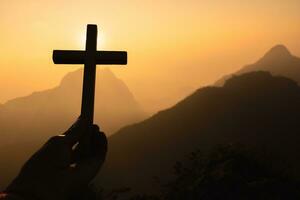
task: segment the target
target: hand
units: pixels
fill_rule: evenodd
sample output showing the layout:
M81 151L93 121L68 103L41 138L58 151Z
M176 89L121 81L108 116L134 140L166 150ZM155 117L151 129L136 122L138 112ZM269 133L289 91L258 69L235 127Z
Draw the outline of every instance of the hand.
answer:
M88 129L83 119L79 119L67 132L62 135L52 137L47 143L26 162L18 176L7 189L5 193L12 193L28 199L53 200L67 199L86 188L95 176L105 160L107 149L107 140L103 132L99 132L99 127L94 125Z

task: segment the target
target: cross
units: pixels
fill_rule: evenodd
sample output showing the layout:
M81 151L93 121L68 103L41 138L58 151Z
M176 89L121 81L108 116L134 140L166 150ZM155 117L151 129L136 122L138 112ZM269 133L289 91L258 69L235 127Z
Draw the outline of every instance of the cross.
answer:
M84 64L83 87L82 95L81 116L86 122L88 126L93 125L94 111L95 85L96 75L96 64L115 65L115 64L122 65L127 65L127 52L123 51L97 51L97 25L88 24L87 26L86 47L85 51L77 50L53 50L53 62L56 64Z

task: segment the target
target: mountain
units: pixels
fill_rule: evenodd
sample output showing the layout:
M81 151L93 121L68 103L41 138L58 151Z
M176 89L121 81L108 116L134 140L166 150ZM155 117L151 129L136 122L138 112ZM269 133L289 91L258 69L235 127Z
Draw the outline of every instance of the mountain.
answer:
M16 128L15 124L18 124L17 128L22 129L44 131L44 129L39 129L43 126L48 127L50 123L54 130L59 127L59 129L67 127L80 115L82 83L82 70L69 73L65 76L58 87L46 91L36 92L28 96L14 99L7 102L0 107L0 127L11 127L12 129ZM125 84L119 79L108 69L98 70L96 86L95 109L95 123L98 123L105 132L110 135L125 125L136 122L144 118L145 114ZM7 133L11 136L11 131Z
M222 78L215 83L216 85L220 86L224 84L226 80L232 76L254 71L267 71L274 75L277 75L284 76L291 79L296 81L296 82L300 83L300 58L297 57L292 55L288 49L283 45L276 45L270 50L260 59L256 62L256 63L244 66L244 67L233 74L232 75L228 75Z
M200 89L173 107L163 111L142 122L125 127L109 138L109 150L106 162L97 179L97 184L108 188L131 187L136 191L143 192L155 191L153 184L153 176L162 179L168 176L175 162L181 160L184 156L197 149L206 152L218 145L232 143L239 143L258 152L268 152L275 156L279 162L273 165L278 166L288 164L292 166L291 175L295 171L299 176L300 163L298 158L300 150L299 143L300 139L299 130L300 108L300 88L297 83L287 78L274 76L267 72L253 72L230 78L223 87L206 87Z
M5 165L1 164L4 169L0 170L0 174L8 171L7 167L16 173L16 166L20 167L21 163L34 151L51 136L63 133L76 119L80 115L82 84L82 70L69 73L65 76L57 87L44 91L34 93L28 96L14 99L0 106L0 125L1 135L0 154L1 160L5 160ZM122 127L129 124L137 122L145 118L145 114L124 82L116 77L110 70L106 69L98 70L96 85L95 112L95 121L106 134L110 135Z

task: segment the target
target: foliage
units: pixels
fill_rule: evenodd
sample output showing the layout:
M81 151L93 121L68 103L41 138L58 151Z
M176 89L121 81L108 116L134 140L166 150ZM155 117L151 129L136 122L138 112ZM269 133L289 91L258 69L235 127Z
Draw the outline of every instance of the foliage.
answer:
M185 161L176 163L174 167L174 172L175 178L166 184L162 185L162 190L159 195L153 196L139 195L129 200L154 200L158 199L171 200L192 200L197 199L206 200L241 199L245 200L250 199L300 199L300 183L285 176L280 172L276 172L271 170L267 163L260 162L250 153L241 147L236 145L229 145L216 148L210 155L206 156L202 155L200 151L196 151L190 154Z

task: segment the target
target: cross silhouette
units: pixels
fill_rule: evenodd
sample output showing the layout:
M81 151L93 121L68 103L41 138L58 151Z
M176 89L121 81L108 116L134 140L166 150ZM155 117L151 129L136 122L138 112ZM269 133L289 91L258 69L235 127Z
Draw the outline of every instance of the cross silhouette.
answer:
M86 51L76 50L53 50L53 62L56 64L84 64L83 87L82 95L81 116L86 121L87 125L93 125L94 111L95 85L96 75L96 65L99 64L113 65L114 64L123 65L127 65L127 52L123 51L97 51L97 25L87 24Z

